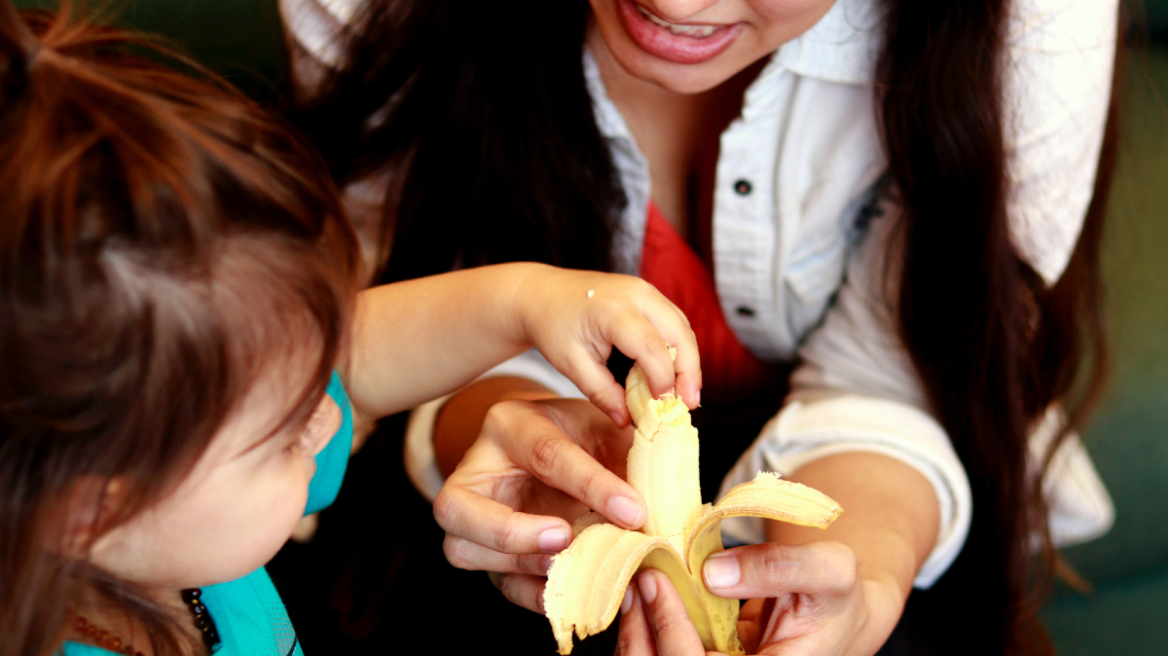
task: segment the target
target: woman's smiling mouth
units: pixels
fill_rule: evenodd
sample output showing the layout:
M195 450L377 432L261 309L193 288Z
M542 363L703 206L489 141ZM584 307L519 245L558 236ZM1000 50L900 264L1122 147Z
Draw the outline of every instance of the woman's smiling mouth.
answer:
M697 38L704 38L710 36L715 31L726 26L712 25L701 25L679 24L671 23L660 18L650 12L638 4L634 3L636 8L647 18L656 25L668 29L672 34L687 36Z
M620 18L628 34L641 49L654 56L670 62L682 64L699 64L714 58L727 49L742 31L743 23L721 24L683 24L666 21L632 0L618 0Z

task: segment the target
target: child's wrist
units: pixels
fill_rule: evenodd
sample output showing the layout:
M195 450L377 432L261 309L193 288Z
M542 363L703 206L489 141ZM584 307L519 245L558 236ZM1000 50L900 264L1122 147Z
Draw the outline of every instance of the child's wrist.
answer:
M543 264L528 262L519 262L502 265L510 281L500 286L505 306L503 313L505 317L506 335L509 340L525 348L530 348L535 345L535 337L534 311L547 305L540 300L549 280L558 271L553 267Z

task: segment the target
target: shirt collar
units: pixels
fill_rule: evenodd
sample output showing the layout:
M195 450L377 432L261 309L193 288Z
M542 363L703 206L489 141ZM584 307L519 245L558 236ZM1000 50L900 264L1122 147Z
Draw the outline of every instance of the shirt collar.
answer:
M748 114L753 98L768 95L765 91L775 88L778 76L785 70L796 75L844 84L871 85L875 83L875 66L882 40L881 15L876 0L837 0L826 14L805 33L780 47L747 92L744 114ZM608 97L595 60L589 49L584 47L584 70L587 87L595 105L595 113L600 132L609 139L633 140L622 116Z
M770 63L760 76L760 81L767 76L768 69L789 70L796 75L847 84L871 85L875 80L875 65L883 39L882 18L877 2L873 0L837 0L827 13L805 33L780 47Z
M595 118L597 122L597 126L601 134L608 139L624 139L632 142L632 137L622 116L613 101L609 98L597 63L590 49L585 45L583 59L584 75L587 89L593 101Z

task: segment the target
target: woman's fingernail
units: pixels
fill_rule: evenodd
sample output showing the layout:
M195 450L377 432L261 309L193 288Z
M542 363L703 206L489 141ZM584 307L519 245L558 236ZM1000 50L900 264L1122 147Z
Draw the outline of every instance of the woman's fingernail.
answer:
M630 498L622 496L615 496L608 503L608 509L610 514L618 520L628 526L635 527L640 525L642 517L642 511L640 506L637 502Z
M701 391L702 390L698 389L695 395L695 399L697 407L701 407Z
M741 580L741 572L739 562L735 555L723 552L709 557L703 567L704 578L707 586L711 588L728 588L738 585Z
M638 586L645 603L650 604L654 602L657 594L657 587L655 579L650 572L643 572L638 579Z
M570 532L566 529L560 528L546 529L538 535L538 545L541 551L557 552L561 551L567 547L570 539Z
M631 587L627 587L621 604L621 614L623 615L628 613L632 606L633 600L633 592Z
M620 426L624 426L624 419L620 412L615 411L609 412L609 416L615 425Z

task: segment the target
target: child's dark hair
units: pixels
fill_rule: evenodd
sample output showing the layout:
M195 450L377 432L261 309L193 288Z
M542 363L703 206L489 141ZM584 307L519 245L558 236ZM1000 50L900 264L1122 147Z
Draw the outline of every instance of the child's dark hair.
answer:
M68 1L57 15L19 11L0 0L0 570L0 654L28 656L51 654L68 634L69 602L81 590L93 590L146 623L156 653L200 653L204 648L185 639L177 622L134 587L84 562L92 540L165 496L180 482L274 354L309 346L319 358L311 384L289 403L288 422L304 416L317 404L339 354L358 267L356 247L326 169L298 136L234 90L188 61L124 32L75 20ZM92 506L79 509L94 528L82 545L68 543L79 481L93 485ZM117 478L127 500L111 510L101 507L106 483ZM198 80L155 62L165 58L198 73Z

